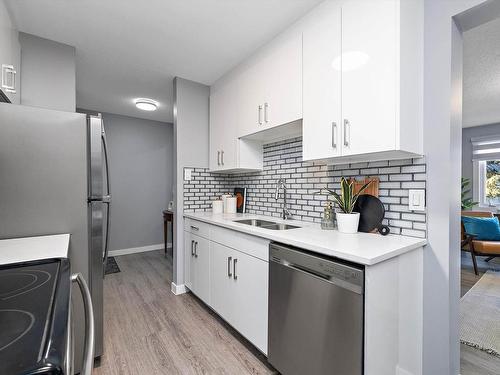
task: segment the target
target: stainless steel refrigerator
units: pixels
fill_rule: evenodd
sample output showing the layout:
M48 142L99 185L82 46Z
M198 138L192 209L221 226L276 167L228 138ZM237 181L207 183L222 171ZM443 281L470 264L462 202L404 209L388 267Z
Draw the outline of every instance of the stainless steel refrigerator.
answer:
M109 175L106 138L102 119L98 116L56 111L4 103L0 103L0 239L62 233L70 233L70 259L73 272L81 272L90 285L95 319L95 356L103 354L103 286L104 270L107 258L111 199L109 187ZM75 335L75 370L79 370L83 348L84 318L81 301L77 299L74 307ZM80 295L75 291L74 296Z

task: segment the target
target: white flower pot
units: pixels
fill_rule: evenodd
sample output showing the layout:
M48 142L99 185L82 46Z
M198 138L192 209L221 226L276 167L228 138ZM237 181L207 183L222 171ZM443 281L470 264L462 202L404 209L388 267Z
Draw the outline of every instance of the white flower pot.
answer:
M344 233L358 233L358 229L360 214L361 213L355 212L349 214L337 212L336 215L337 221L338 231Z

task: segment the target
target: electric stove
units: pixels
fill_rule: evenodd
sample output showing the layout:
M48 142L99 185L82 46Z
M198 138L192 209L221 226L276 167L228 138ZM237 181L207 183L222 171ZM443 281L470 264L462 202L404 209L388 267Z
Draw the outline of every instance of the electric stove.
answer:
M71 285L69 261L65 259L48 260L1 266L0 271L0 373L12 375L23 374L63 374L64 367Z

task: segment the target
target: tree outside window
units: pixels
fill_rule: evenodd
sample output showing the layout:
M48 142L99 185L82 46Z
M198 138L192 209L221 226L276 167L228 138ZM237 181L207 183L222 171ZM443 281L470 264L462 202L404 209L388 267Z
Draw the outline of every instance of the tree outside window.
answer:
M500 205L500 160L494 160L486 162L486 197L488 200L490 205Z

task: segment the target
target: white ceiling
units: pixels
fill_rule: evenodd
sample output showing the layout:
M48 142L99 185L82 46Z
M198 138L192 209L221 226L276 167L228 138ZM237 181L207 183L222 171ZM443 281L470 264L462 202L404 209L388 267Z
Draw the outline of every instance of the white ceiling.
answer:
M210 84L280 32L322 0L88 0L5 0L19 30L76 47L77 93L77 107L163 121L172 121L172 78L178 76L206 84ZM136 109L131 100L138 97L150 97L160 102L160 108L155 112L146 112Z
M464 87L463 98L463 126L466 127L478 126L500 122L500 18L472 29L464 33L464 48L463 83Z

